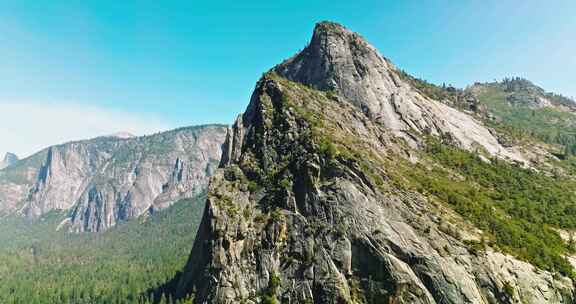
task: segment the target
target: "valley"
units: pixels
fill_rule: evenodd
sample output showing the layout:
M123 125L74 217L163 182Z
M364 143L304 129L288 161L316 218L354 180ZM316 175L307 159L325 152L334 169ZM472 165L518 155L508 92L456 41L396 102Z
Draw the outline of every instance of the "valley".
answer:
M7 217L0 219L0 303L75 303L147 303L146 296L148 290L162 283L173 276L183 267L195 236L204 208L205 195L201 194L197 197L176 202L171 208L148 217L121 224L103 233L70 234L65 231L56 231L57 224L66 216L63 212L54 211L41 217L38 221L32 222L23 218Z

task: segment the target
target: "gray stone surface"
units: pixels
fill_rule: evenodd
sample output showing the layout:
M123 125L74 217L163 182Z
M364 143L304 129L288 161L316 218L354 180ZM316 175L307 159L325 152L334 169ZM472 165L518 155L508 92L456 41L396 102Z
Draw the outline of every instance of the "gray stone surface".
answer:
M500 145L489 130L471 116L421 94L400 77L395 66L359 35L335 23L323 22L316 26L310 45L300 53L275 68L275 71L289 79L324 90L334 90L348 99L373 120L383 125L396 135L413 141L412 133L448 136L463 148L470 150L481 148L491 155L523 162L526 160L519 154Z
M9 168L0 173L0 209L5 213L18 212L31 218L36 218L52 210L68 210L70 215L66 226L69 230L77 232L105 230L120 221L137 217L145 213L161 209L180 199L191 197L206 189L208 178L217 167L221 156L221 148L226 135L226 126L207 126L187 128L141 137L126 138L104 137L51 147L24 161L17 167Z
M265 75L258 84L246 112L238 118L227 137L222 165L211 180L205 213L187 265L173 286L177 298L194 292L197 303L273 303L271 299L287 303L574 303L574 288L570 279L556 276L487 247L478 252L471 252L463 242L464 238L478 239L480 233L455 215L440 211L434 203L417 193L397 187L386 179L378 186L369 170L344 157L332 158L312 131L317 123L329 134L328 141L343 142L368 156L363 163L377 164L379 160L401 158L415 162L409 150L396 139L405 138L410 131L439 135L450 132L459 146L471 148L476 143L500 157L515 159L520 157L503 150L485 128L468 116L422 96L394 78L392 66L355 34L333 23L321 23L317 27L310 47L274 70L290 79L326 90L335 89L338 94L323 93L272 75ZM372 170L381 170L385 177L386 168L374 166ZM416 135L407 140L419 140ZM462 224L452 228L452 222Z
M0 170L6 168L15 164L19 160L17 156L18 155L12 154L14 153L7 152L5 155L4 159L1 161L0 162Z

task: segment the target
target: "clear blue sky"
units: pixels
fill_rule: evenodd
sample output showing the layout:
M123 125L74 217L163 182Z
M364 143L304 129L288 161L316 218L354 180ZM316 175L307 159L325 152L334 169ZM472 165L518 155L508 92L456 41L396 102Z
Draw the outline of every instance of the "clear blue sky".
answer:
M107 1L4 0L0 4L0 104L16 100L50 104L65 102L96 107L118 112L151 115L169 127L212 122L229 123L245 108L255 83L263 72L304 47L309 40L315 21L336 20L365 37L398 66L419 77L438 83L444 82L462 86L478 81L489 81L511 75L525 76L547 89L576 97L576 0L472 1L346 1L278 0L256 1Z

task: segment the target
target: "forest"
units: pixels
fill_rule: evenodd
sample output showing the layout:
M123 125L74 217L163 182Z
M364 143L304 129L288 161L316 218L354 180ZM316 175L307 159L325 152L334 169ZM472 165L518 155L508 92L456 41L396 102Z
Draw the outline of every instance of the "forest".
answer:
M550 176L531 168L527 168L494 158L487 162L476 154L443 144L436 140L431 140L422 155L440 165L428 168L421 164L415 166L407 164L403 168L403 176L407 177L412 188L431 198L444 203L484 232L481 242L469 242L472 251L483 250L487 244L544 269L574 278L575 274L566 256L575 252L574 241L566 243L558 234L557 229L576 230L576 201L573 194L576 184L573 179L563 176Z
M190 251L204 208L205 196L201 195L193 199L179 201L169 208L151 216L123 223L103 233L70 234L64 231L56 231L56 227L65 215L58 212L49 213L39 221L33 222L18 217L0 218L0 292L0 303L60 304L103 303L149 303L148 290L161 284L173 277L184 265ZM171 299L163 297L162 302L169 303ZM189 300L182 300L177 303L189 303Z

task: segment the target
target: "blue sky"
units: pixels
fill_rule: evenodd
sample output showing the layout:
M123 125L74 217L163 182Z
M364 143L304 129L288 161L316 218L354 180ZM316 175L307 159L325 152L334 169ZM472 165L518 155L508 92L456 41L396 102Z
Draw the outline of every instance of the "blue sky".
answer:
M99 135L121 129L140 134L180 126L207 123L229 123L245 108L255 83L262 73L304 47L308 42L315 22L323 20L337 21L360 33L398 66L419 77L438 83L446 82L462 87L477 81L489 81L507 76L524 76L549 90L576 97L576 17L576 1L503 0L471 1L304 1L300 0L256 1L89 1L7 0L0 2L0 153L9 150L27 155L44 145ZM93 126L86 126L76 119L70 119L73 112L82 117L94 116ZM57 109L76 109L64 116ZM50 113L53 118L43 117L42 113Z

